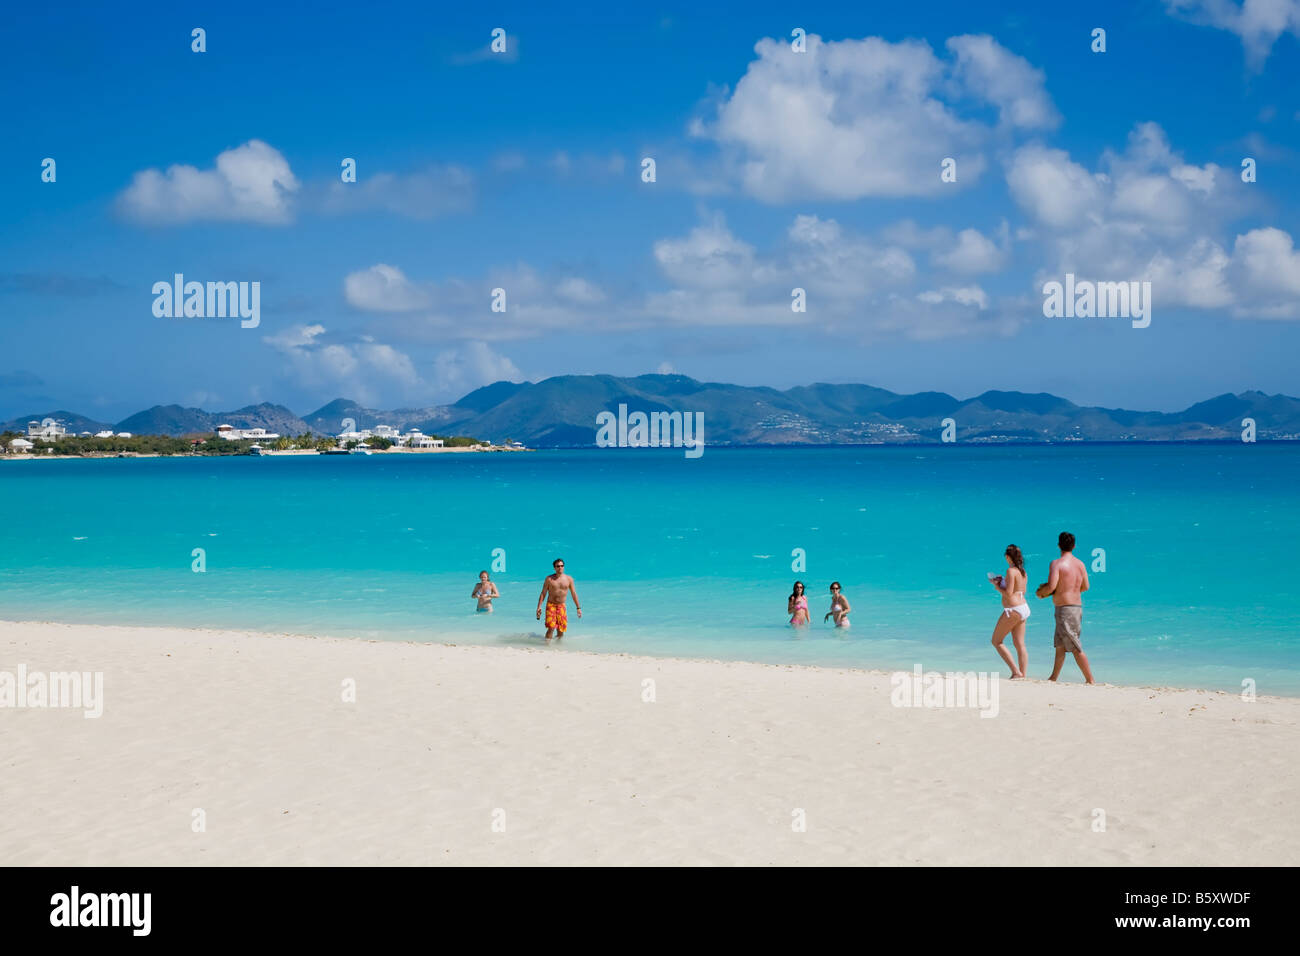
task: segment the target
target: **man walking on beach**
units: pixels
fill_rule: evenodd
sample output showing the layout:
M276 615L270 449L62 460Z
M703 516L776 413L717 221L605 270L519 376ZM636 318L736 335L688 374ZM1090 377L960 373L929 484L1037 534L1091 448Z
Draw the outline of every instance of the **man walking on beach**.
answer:
M554 573L544 579L537 607L537 619L541 620L544 599L546 603L546 639L548 643L553 637L562 638L567 628L566 602L568 595L572 594L578 617L582 618L582 611L577 594L574 580L564 572L564 560L556 559L553 563Z
M1067 650L1073 653L1076 663L1088 684L1095 684L1087 656L1081 646L1082 593L1090 588L1086 566L1072 554L1076 539L1070 532L1062 532L1057 539L1061 557L1051 562L1049 580L1037 588L1036 595L1041 599L1051 594L1055 608L1055 630L1054 639L1055 659L1050 681L1058 680Z

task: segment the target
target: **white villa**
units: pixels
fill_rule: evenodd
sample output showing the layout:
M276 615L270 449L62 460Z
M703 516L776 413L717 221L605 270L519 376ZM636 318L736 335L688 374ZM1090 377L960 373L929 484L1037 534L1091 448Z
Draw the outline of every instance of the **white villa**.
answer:
M22 438L16 438L9 442L9 450L13 453L29 453L33 448L35 443Z
M101 439L114 437L114 432L111 430L103 430L96 433L93 437Z
M216 427L216 433L219 437L229 440L252 439L258 441L274 440L281 436L277 433L270 433L261 427L242 429L238 429L225 423Z
M337 436L340 442L355 441L364 441L371 438L385 438L398 447L423 448L440 448L444 446L444 441L426 436L418 429L413 429L404 435L394 426L380 424L371 429L354 430L341 433Z
M52 441L67 436L67 430L64 425L51 419L47 419L42 422L30 421L27 428L27 438L45 441Z
M405 447L418 448L440 448L444 447L444 440L440 439L436 439L425 435L417 429L414 429L400 438L399 443Z

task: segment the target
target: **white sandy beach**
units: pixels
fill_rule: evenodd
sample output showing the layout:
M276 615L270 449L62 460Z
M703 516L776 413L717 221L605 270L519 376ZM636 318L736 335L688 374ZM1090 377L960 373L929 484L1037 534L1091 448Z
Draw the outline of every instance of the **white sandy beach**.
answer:
M73 709L0 708L0 861L35 865L248 864L1068 864L1276 865L1300 863L1300 823L1294 813L1300 748L1300 700L1195 691L1000 681L998 717L984 720L975 709L895 708L887 673L598 655L562 648L501 648L393 643L195 630L0 623L0 671L103 671L103 714L95 720ZM355 680L356 703L342 701L344 680ZM645 679L654 680L655 702L642 700ZM196 808L204 812L205 832L191 828ZM1105 811L1105 832L1093 829L1096 809ZM791 826L803 810L806 831Z

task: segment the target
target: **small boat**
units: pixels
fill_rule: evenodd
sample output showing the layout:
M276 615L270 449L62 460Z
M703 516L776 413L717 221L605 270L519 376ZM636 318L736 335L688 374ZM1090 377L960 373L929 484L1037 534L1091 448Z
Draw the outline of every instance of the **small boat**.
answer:
M371 455L372 453L371 449L364 445L360 445L350 451L350 454L359 455Z

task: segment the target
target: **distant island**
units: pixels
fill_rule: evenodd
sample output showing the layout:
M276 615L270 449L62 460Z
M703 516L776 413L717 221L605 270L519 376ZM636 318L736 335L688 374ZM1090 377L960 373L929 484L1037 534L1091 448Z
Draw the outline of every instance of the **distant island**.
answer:
M706 445L858 445L938 442L947 421L960 442L1004 443L1240 440L1249 419L1259 441L1300 440L1300 399L1254 391L1222 394L1173 413L1081 406L1051 394L993 390L965 400L940 392L901 394L868 385L815 384L782 390L697 381L686 376L656 374L630 377L603 375L558 376L535 383L498 382L472 391L453 404L389 410L370 409L341 397L302 417L280 405L264 403L221 413L161 404L110 425L63 409L36 413L0 423L0 442L27 439L31 426L52 419L63 431L56 439L80 444L107 442L106 454L120 441L143 441L155 454L240 452L238 442L272 435L260 446L300 451L360 438L373 446L414 433L445 441L497 447L568 448L595 446L596 416L624 405L643 412L687 412L704 414ZM220 426L241 432L239 439L217 437Z

